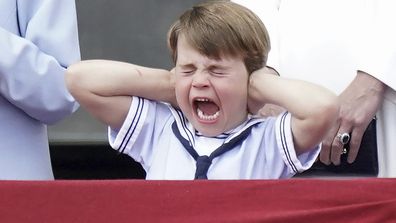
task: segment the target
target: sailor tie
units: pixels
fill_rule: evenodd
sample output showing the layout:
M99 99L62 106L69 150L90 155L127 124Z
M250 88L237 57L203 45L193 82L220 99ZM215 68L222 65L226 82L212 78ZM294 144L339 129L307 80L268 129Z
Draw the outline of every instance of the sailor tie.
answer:
M195 179L207 179L207 173L213 159L225 153L226 152L231 150L244 141L250 133L252 128L255 124L250 126L241 132L241 133L219 147L208 156L206 155L200 156L195 150L192 145L190 145L189 141L182 137L175 121L172 125L172 129L175 135L179 140L188 152L196 161L196 166Z

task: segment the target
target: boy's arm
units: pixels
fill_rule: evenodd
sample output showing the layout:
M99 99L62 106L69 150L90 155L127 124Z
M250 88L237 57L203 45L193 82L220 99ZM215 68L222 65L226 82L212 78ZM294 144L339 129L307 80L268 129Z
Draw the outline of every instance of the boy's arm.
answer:
M71 66L67 69L66 80L68 88L71 93L82 106L99 120L115 129L119 129L122 125L128 112L132 100L131 96L137 96L160 101L164 101L175 104L174 82L172 73L166 70L149 68L122 62L102 60L90 60L88 61L82 61Z
M325 88L303 81L282 78L274 75L265 75L265 71L262 69L252 73L250 78L249 95L249 106L257 107L266 103L272 103L285 108L292 114L292 130L294 143L297 155L303 153L320 143L336 120L339 107L336 95L335 95Z

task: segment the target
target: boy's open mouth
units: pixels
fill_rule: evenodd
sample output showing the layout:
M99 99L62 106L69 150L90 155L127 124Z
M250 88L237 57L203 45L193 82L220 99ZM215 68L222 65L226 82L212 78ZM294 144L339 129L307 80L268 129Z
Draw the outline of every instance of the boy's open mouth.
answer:
M207 98L198 98L194 99L194 109L199 119L207 121L211 121L215 120L219 117L220 113L219 106L209 99Z

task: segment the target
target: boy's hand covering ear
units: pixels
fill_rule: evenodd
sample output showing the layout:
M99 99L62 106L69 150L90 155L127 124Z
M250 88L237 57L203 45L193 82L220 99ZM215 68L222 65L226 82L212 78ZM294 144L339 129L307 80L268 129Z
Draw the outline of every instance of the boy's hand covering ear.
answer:
M170 85L172 85L174 89L175 85L175 77L176 79L175 67L173 68L169 71L170 73L169 81ZM173 107L178 108L179 108L175 95L174 93L174 98L169 99L169 102Z
M282 112L286 110L282 107L274 104L264 103L260 101L255 101L252 97L248 97L248 109L249 113L254 115L258 115L262 117L276 116L280 114ZM264 67L259 70L255 71L256 72L262 72L261 76L262 75L275 75L279 76L278 72L277 72L272 68L268 67Z

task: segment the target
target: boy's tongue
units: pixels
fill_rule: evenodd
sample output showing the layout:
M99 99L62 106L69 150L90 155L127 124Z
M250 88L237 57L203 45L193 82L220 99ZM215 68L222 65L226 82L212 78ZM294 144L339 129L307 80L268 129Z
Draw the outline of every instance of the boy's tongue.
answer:
M212 115L216 113L219 109L217 105L215 103L211 102L198 102L197 105L199 110L200 110L206 115Z

